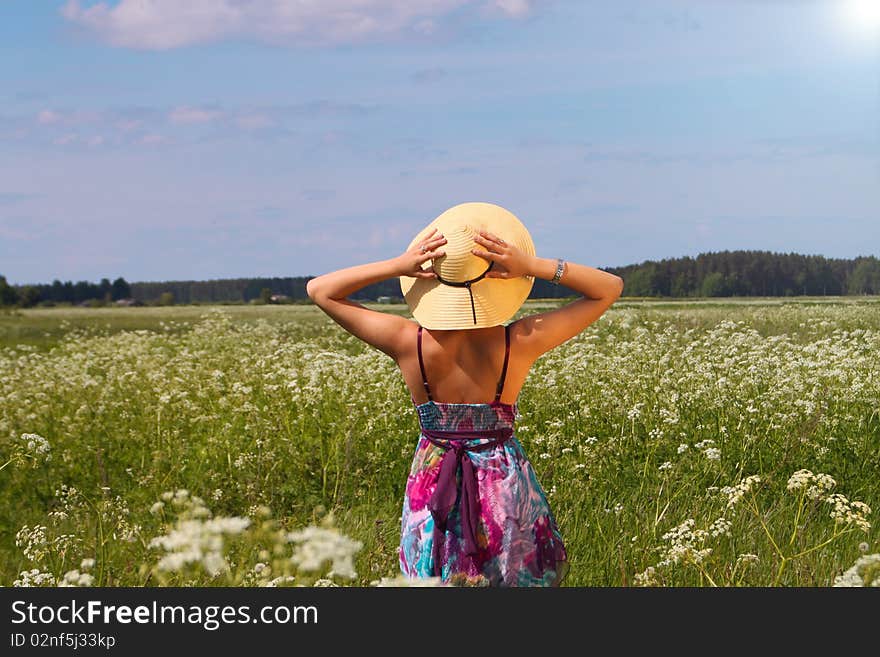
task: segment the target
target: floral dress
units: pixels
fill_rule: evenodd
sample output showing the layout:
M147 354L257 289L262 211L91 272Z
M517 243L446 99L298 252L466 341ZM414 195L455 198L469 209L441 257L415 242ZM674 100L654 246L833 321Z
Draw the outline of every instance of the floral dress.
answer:
M404 495L399 556L401 571L409 577L441 577L444 582L465 585L520 586L557 586L567 574L569 564L561 536L543 490L530 463L514 433L517 405L500 402L509 355L509 329L505 326L506 352L501 376L494 401L489 403L447 403L434 401L429 390L421 350L421 325L417 332L419 361L428 402L415 404L421 428Z

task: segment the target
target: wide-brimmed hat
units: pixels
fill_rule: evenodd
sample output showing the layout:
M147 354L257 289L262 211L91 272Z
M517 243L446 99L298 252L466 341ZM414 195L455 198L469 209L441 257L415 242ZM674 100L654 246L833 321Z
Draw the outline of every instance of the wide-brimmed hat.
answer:
M472 249L486 250L473 239L480 230L488 231L527 254L535 256L535 248L530 233L519 219L509 211L497 205L481 202L470 202L457 205L443 212L416 235L407 248L412 249L435 228L448 240L441 248L446 254L422 264L424 270L430 269L432 263L438 278L400 277L401 289L412 314L418 323L428 329L450 330L488 327L501 324L512 318L530 294L535 277L526 275L507 279L484 276L495 264L472 253Z

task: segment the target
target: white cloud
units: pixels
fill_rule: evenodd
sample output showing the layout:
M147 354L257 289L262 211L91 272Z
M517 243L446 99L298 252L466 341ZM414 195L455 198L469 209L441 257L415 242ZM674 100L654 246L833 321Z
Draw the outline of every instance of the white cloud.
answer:
M183 106L172 109L168 116L171 122L178 124L189 124L208 123L220 117L222 112L214 110L189 106Z
M140 128L144 125L144 121L140 119L121 119L116 122L116 127L120 130L124 132L130 132L136 130Z
M532 6L532 2L529 0L495 0L495 6L497 7L503 12L513 17L518 18L525 16L530 13Z
M57 145L65 145L73 143L79 140L79 136L75 133L69 133L52 140Z
M69 0L60 10L64 17L114 46L151 50L163 50L233 38L247 38L275 44L309 45L351 43L392 39L407 34L431 34L435 29L437 21L459 10L470 8L507 18L521 18L532 11L535 0L186 0L120 0L115 6L103 1L86 7L77 0Z
M118 146L128 144L149 145L183 143L194 140L224 139L237 134L255 138L268 137L291 137L295 126L300 126L303 119L346 126L348 122L380 112L382 105L319 99L290 104L227 106L216 103L201 104L180 99L180 103L163 106L136 106L83 109L59 107L30 110L22 114L0 115L0 144L12 140L22 140L34 144L54 144L60 146L84 145L94 147ZM340 143L349 137L345 133L319 132L313 137L328 143ZM205 135L205 126L212 128Z
M36 122L41 125L50 126L54 125L59 126L64 125L68 126L92 124L102 121L102 113L95 111L78 110L76 111L44 109L36 114Z
M46 125L56 123L60 121L61 117L58 113L51 110L41 110L37 116L37 122L41 124Z
M157 134L152 133L144 135L140 140L140 143L146 145L155 145L167 143L168 140L164 136Z
M98 147L104 144L106 140L103 135L95 135L87 136L72 132L58 136L51 141L56 145L61 146L66 146L74 144L84 144L91 147Z
M274 123L273 121L263 114L246 114L236 118L236 124L241 128L245 130L257 130L263 128L271 127Z

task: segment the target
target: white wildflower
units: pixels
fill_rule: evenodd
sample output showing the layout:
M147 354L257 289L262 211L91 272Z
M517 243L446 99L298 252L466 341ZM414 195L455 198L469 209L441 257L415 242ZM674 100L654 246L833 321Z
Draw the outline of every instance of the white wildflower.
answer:
M853 566L835 579L833 585L835 587L880 587L880 553L860 556Z
M868 505L858 501L850 501L841 494L832 494L827 497L825 501L833 506L829 516L837 522L848 524L853 524L865 532L869 531L871 526L866 517L872 512Z
M268 506L264 505L253 505L248 509L247 516L256 518L260 517L271 517L271 510Z
M728 486L722 488L721 492L729 497L726 507L730 508L734 506L743 498L745 494L752 491L753 489L761 480L760 476L756 475L751 475L742 480L740 483L732 487Z
M755 564L759 562L759 558L757 555L750 553L744 553L737 556L736 566L745 565L750 565Z
M662 566L681 563L692 563L699 564L712 553L712 548L702 546L709 534L705 529L695 529L695 522L692 518L686 520L678 526L667 532L663 535L663 539L669 542L670 546L666 551L664 557L657 565Z
M332 579L323 578L319 578L313 583L313 587L339 587Z
M27 559L36 562L40 561L47 553L49 546L49 542L46 534L47 526L37 525L32 528L25 524L17 533L15 540L16 546L20 548Z
M234 517L220 517L210 518L211 513L198 496L189 496L187 489L180 489L173 494L172 502L185 507L175 525L166 535L155 537L149 541L149 547L165 549L166 553L157 564L157 569L165 571L178 571L191 564L199 564L212 575L217 575L229 568L223 555L224 535L242 533L251 523L250 518Z
M18 579L14 580L13 587L29 587L52 586L56 585L55 577L50 573L44 573L35 568L30 570L21 572Z
M709 532L712 537L729 536L730 538L731 534L730 529L732 525L731 521L722 517L715 520L709 528Z
M86 573L82 573L78 570L74 569L65 573L62 579L58 584L59 587L70 587L91 586L94 581L94 577L90 574Z
M303 529L287 533L287 540L296 544L291 560L299 569L312 572L319 571L326 561L331 561L331 569L329 574L351 579L356 577L353 561L355 555L364 546L361 542L352 539L332 529L314 526L310 526Z
M829 475L823 473L813 474L810 470L802 469L794 473L789 479L787 483L787 490L794 492L803 491L806 497L813 500L823 498L836 485L836 481Z
M644 402L637 402L627 413L627 418L630 420L634 420L641 417L642 413L641 408L645 405Z
M283 575L275 578L265 583L263 587L277 587L282 584L295 581L295 577L291 575Z
M47 461L51 460L50 445L47 439L35 433L25 433L21 435L21 439L25 444L27 454L34 459L38 459L43 456L43 460Z
M659 583L656 577L656 571L653 566L649 566L642 572L634 575L633 582L635 586L643 587L658 586Z

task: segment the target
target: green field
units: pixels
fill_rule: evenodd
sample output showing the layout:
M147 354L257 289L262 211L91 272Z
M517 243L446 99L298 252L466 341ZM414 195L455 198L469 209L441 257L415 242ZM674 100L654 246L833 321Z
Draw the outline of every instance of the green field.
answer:
M313 305L33 309L0 314L0 585L70 582L100 585L213 584L260 585L272 582L366 584L397 576L400 504L420 425L394 361L351 336ZM687 302L618 301L597 323L537 361L520 395L516 432L549 497L572 561L566 585L829 585L859 560L866 578L877 568L880 450L880 308L876 297ZM528 302L520 312L528 315L558 304ZM376 309L408 315L406 306L370 305ZM352 554L355 577L345 577Z

